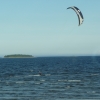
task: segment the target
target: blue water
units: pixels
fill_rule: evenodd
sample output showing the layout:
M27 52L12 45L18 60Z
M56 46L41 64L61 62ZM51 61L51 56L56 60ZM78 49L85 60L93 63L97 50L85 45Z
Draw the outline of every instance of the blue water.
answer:
M74 100L81 99L79 100L90 99L94 99L92 100L100 99L100 57L98 56L96 57L49 57L29 58L1 58L0 61L0 100L67 100L71 99Z

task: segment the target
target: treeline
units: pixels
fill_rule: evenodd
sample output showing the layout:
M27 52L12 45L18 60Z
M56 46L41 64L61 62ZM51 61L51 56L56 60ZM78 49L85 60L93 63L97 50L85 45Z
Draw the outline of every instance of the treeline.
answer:
M14 54L12 55L5 55L4 58L21 58L24 57L22 58L30 57L34 57L32 55L28 55L18 54Z

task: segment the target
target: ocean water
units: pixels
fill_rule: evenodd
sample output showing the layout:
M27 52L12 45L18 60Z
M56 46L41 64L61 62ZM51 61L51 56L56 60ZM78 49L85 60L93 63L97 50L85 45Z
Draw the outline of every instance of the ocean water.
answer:
M0 100L100 100L100 58L99 56L95 57L90 56L82 57L48 57L28 58L1 58L0 61Z

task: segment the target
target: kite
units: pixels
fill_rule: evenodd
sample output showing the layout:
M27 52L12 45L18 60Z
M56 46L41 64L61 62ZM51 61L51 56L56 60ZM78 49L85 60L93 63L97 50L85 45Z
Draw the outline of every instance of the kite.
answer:
M79 26L83 23L84 19L82 13L77 7L73 6L71 7L66 8L69 9L73 9L76 13L78 17L79 22Z

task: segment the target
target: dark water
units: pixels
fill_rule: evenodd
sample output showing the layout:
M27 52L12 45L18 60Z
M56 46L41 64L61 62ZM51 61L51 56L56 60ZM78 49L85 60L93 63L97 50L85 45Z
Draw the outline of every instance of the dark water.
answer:
M11 59L4 58L0 59L0 100L68 100L70 99L75 100L80 99L78 100L89 99L94 99L92 100L100 99L100 58L99 56L97 57L53 57L29 58L17 59L19 58L14 59L10 58Z

